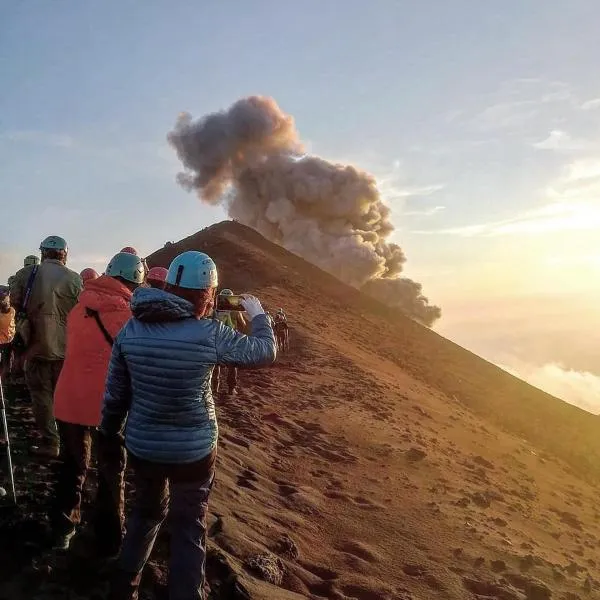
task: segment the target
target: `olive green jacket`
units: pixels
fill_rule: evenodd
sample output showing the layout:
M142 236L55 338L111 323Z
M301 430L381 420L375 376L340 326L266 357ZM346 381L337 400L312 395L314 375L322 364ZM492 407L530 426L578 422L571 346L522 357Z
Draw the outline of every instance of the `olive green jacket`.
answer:
M31 338L27 351L27 359L56 360L63 360L65 355L67 316L78 300L82 287L82 281L79 274L69 269L58 260L48 259L39 264L25 312L31 326ZM29 266L18 271L10 287L11 303L18 313L21 309L30 275L34 267Z

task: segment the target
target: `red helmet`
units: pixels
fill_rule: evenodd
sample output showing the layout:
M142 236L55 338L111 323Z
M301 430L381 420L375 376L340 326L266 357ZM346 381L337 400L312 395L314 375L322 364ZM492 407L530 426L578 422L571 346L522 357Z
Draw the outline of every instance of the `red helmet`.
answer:
M165 267L156 266L158 267L153 267L149 269L147 276L147 280L151 280L159 282L166 282L168 271Z
M89 280L98 279L99 275L94 269L90 268L85 268L85 269L81 271L80 276L84 283Z
M125 253L132 254L137 256L138 254L137 250L135 248L128 246L120 250L121 253Z

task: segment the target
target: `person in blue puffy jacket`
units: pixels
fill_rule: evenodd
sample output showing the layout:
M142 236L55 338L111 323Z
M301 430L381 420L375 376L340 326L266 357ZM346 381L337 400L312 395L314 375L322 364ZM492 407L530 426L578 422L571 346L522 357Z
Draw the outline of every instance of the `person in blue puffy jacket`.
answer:
M170 530L169 599L174 600L203 600L206 550L206 517L208 500L214 477L218 430L211 384L212 371L215 365L259 366L271 363L277 358L274 333L259 301L252 296L244 295L243 305L251 320L251 335L244 335L208 316L212 314L218 280L216 266L210 257L200 252L190 251L177 256L169 267L166 289L140 288L134 293L131 303L133 317L127 322L115 339L108 371L100 432L105 444L117 443L122 434L134 472L135 498L117 568L111 583L110 599L136 600L143 568L150 554L161 524L169 511Z

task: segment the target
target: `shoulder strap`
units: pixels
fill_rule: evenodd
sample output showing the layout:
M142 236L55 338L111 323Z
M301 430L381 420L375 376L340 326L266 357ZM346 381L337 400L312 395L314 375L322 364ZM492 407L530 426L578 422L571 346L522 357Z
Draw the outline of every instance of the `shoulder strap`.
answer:
M32 289L33 285L38 269L38 265L35 265L32 270L28 279L27 285L26 287L24 296L21 307L21 312L25 312L28 304Z
M98 326L109 345L113 345L114 341L112 337L107 330L101 320L98 312L86 306L85 310L88 317L94 318Z

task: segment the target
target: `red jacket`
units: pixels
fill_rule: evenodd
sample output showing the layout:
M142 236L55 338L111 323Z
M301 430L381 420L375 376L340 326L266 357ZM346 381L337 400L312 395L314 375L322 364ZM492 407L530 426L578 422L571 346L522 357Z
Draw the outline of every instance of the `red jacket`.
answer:
M102 275L99 279L87 281L78 303L69 314L67 323L66 348L65 360L54 395L54 412L56 419L66 422L89 426L98 426L100 422L106 376L112 348L101 331L95 319L87 314L86 308L97 311L104 326L113 339L131 316L130 303L132 292L116 279Z

